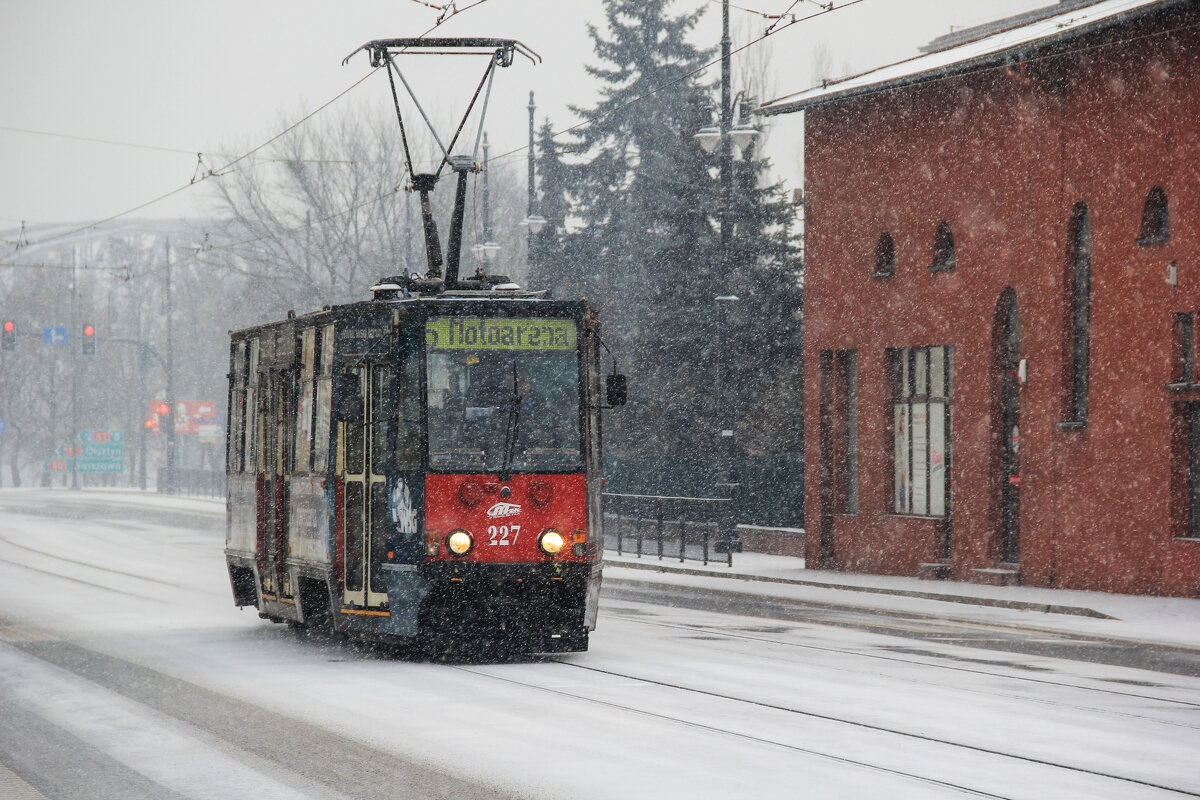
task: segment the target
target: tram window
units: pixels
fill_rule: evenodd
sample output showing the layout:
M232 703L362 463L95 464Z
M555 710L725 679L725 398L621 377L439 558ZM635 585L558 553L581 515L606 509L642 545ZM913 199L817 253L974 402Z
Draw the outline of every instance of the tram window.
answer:
M339 421L345 422L345 469L347 474L362 474L364 470L365 443L363 419L363 410L365 371L361 366L352 369L339 381L336 402Z
M227 468L232 474L243 471L243 438L245 434L245 413L247 381L246 372L246 342L237 342L233 349L229 407L229 433L227 463Z
M258 339L251 339L249 345L249 356L245 410L245 428L243 462L243 470L254 472L258 471L257 456L257 446L259 431L258 389L259 379L259 343Z
M402 471L412 471L421 469L421 413L420 390L420 364L419 355L413 342L404 342L400 372L400 380L394 391L396 409L397 431L395 450L395 469Z
M385 474L387 469L388 446L392 431L395 426L395 371L378 364L371 372L371 402L372 416L369 427L372 439L371 450L371 470L373 474Z
M310 328L302 331L300 343L302 358L298 395L296 405L295 438L295 468L303 473L311 469L310 459L313 427L313 409L315 384L314 375L315 347L315 329Z
M315 367L316 379L312 455L312 461L317 471L325 471L329 450L332 395L332 380L331 373L333 357L333 326L329 325L317 331L315 350L317 361Z
M506 466L513 471L572 471L582 469L579 363L575 323L567 320L451 319L431 319L427 329L427 395L430 468L436 471L499 472ZM536 339L506 342L498 335L485 339L493 331L541 331ZM474 339L463 336L479 331L480 335Z

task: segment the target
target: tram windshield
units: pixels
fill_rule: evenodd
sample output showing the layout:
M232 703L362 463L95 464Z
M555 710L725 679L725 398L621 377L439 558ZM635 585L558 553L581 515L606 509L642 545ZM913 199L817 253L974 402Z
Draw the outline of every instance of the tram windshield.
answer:
M570 319L435 317L426 324L426 346L429 456L432 470L442 472L558 472L582 470L579 360L577 323Z

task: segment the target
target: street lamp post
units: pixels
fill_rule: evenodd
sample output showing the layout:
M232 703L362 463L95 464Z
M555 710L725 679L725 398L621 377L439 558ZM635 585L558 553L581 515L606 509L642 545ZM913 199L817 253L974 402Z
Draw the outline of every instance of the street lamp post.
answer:
M527 216L519 225L526 228L527 238L527 272L532 273L534 262L534 243L536 235L540 232L547 222L537 211L535 142L534 133L534 118L536 107L534 100L534 92L530 91L528 110L527 188L528 193Z
M718 274L725 288L731 288L733 273L731 250L733 223L733 170L734 150L744 154L756 138L757 132L749 122L748 115L750 100L741 92L731 100L729 0L722 0L721 78L721 103L718 126L708 126L700 130L694 137L706 152L718 151L721 198L719 214L720 229ZM715 297L717 323L722 334L717 352L715 376L719 402L717 451L720 461L715 481L716 494L729 499L723 533L729 552L740 550L733 508L739 485L736 466L736 406L732 360L736 357L736 352L731 346L735 304L740 299L730 292ZM739 123L734 127L732 120L735 106L740 106Z
M491 221L490 204L490 187L489 144L487 134L485 131L482 138L483 159L482 228L482 243L475 245L474 249L480 259L485 273L489 273L496 253L501 249L499 244L494 241Z

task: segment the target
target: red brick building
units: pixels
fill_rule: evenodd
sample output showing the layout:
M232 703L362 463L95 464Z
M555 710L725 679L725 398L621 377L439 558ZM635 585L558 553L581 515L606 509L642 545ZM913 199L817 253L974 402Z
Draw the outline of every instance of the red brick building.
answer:
M767 115L805 111L806 210L805 385L807 558L813 567L1134 593L1200 596L1200 370L1196 346L1200 308L1200 4L1192 0L1066 0L1057 6L948 37L914 60L764 104Z

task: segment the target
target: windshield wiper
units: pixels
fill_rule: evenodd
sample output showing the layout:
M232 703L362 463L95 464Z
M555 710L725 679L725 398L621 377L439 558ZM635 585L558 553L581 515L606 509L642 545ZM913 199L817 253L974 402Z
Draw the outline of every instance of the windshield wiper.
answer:
M511 480L511 465L516 442L519 425L520 408L523 401L519 391L516 362L512 364L513 376L513 395L506 427L506 433L503 460L498 476L500 482L507 482Z

